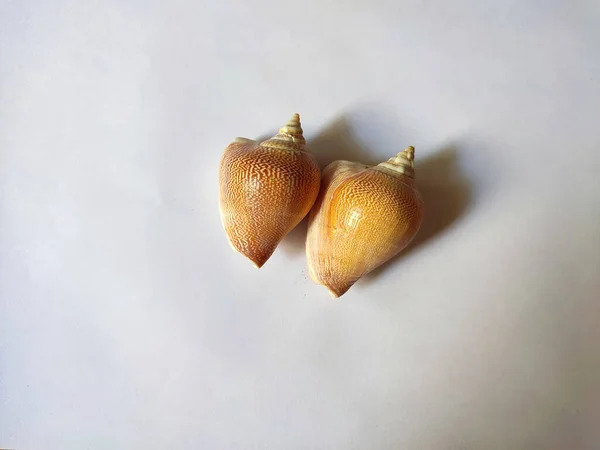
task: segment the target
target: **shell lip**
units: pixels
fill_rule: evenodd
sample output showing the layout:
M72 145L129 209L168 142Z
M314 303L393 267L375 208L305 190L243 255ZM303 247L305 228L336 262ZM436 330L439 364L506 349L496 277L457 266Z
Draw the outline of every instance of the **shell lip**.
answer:
M255 140L243 137L235 137L232 142L233 143L242 144L253 143L257 142Z

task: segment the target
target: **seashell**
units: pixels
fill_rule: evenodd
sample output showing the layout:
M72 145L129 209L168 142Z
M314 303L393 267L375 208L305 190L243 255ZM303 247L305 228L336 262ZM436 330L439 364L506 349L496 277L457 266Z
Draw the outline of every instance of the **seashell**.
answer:
M335 161L324 169L321 190L309 217L308 234L306 246L307 258L310 276L316 283L324 285L335 298L343 295L358 279L392 258L408 245L419 229L423 219L423 202L414 180L414 148L410 146L387 161L372 167L355 162Z
M280 129L277 135L261 143L245 138L236 138L225 150L221 160L219 171L220 195L220 210L222 223L232 248L250 259L257 268L261 267L270 257L280 242L309 212L318 194L320 183L320 170L314 158L307 150L299 115L295 114L285 126Z

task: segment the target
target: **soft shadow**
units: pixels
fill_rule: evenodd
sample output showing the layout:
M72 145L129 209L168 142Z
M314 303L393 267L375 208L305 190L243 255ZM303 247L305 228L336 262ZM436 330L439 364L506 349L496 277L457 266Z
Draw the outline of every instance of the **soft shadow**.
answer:
M271 138L277 134L278 130L274 129L276 130L270 131L272 132L265 133L255 138L252 139L256 141L257 142L262 142Z
M417 235L406 251L413 249L435 236L459 218L468 206L471 196L471 187L467 180L461 173L457 163L457 148L453 144L442 149L422 162L416 164L417 184L423 198L425 211L423 224Z
M308 215L290 232L287 234L281 242L278 247L284 252L289 255L293 255L302 254L305 252L305 246L307 231L308 219Z
M424 202L424 217L422 225L418 233L408 247L391 260L364 277L363 281L367 282L374 281L379 276L388 271L393 270L395 264L408 254L448 229L453 223L465 213L472 197L471 186L460 170L457 163L457 146L449 145L419 163L417 152L415 172L418 187Z
M348 122L343 116L334 121L317 135L315 138L308 140L307 145L310 151L315 157L322 170L332 162L338 160L345 160L359 162L369 165L373 165L379 163L376 157L359 143L352 134L350 126Z

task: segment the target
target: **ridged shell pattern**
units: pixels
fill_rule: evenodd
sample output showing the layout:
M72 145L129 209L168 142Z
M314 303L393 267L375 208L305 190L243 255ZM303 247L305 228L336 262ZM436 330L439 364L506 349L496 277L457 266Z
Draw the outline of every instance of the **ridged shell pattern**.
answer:
M309 212L318 194L320 183L320 170L313 156L307 152L300 122L299 115L295 114L289 122L279 130L277 135L261 143L243 138L237 138L225 149L220 166L220 207L222 222L230 243L234 249L248 258L259 268L268 260L280 242Z
M393 158L379 165L371 167L356 162L336 161L324 169L321 191L310 215L306 248L310 277L317 283L326 286L334 297L342 296L358 279L398 254L413 238L421 225L423 202L414 182L414 147L409 147Z

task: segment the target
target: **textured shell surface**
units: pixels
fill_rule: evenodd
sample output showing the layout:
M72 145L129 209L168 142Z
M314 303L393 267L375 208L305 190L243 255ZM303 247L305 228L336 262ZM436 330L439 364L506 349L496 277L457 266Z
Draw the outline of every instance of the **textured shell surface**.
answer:
M356 162L337 161L324 168L321 191L310 215L306 248L310 277L317 283L326 286L334 297L342 296L358 279L398 254L415 236L421 224L423 215L423 202L414 182L413 148L409 147L395 157L377 166L370 167Z
M260 268L272 254L280 242L309 212L318 194L320 183L320 170L314 158L306 149L298 114L296 114L274 137L260 143L249 139L237 138L225 149L221 162L219 171L221 220L229 241L233 249L249 258L255 266Z

